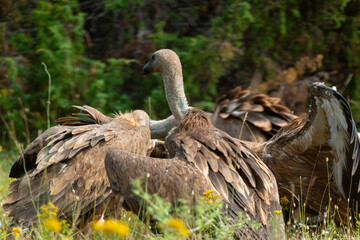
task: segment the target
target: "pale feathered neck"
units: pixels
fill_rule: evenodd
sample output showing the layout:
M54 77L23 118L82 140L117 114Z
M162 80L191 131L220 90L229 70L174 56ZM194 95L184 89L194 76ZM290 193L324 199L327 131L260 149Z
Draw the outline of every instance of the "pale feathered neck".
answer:
M162 56L162 60L160 64L160 73L163 79L165 92L168 104L173 116L161 121L150 121L150 126L152 137L164 137L172 127L175 127L185 116L189 107L184 90L183 77L182 72L182 68L180 60L174 52L170 52L166 53L164 51L165 56Z

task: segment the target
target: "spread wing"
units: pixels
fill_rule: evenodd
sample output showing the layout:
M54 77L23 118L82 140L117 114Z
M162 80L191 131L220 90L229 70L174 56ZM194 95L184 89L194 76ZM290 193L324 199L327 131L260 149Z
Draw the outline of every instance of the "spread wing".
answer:
M292 120L296 118L296 116L292 114L288 108L280 104L279 105L280 99L270 97L264 94L257 93L253 93L248 90L242 90L241 87L237 87L225 94L217 101L212 119L214 126L226 132L236 138L248 141L262 142L271 138L279 129L287 124Z
M280 194L287 195L290 193L296 196L300 196L300 177L305 200L303 199L315 212L323 211L328 202L328 177L330 177L330 182L332 199L342 199L341 203L333 200L333 204L337 204L341 209L339 211L344 218L347 212L347 198L351 200L350 206L355 208L355 201L359 201L360 197L359 192L359 182L360 178L359 161L359 139L349 105L346 101L337 91L327 87L322 84L317 83L310 86L310 91L311 97L310 102L311 106L308 116L302 116L284 128L267 143L262 151L264 161L274 173L278 182Z
M45 131L32 142L25 149L22 153L13 164L10 171L9 177L15 178L19 178L23 176L25 173L25 168L27 172L36 167L36 163L37 156L41 149L47 145L47 143L46 139L50 136L62 131L64 131L70 127L67 126L54 126Z
M77 210L74 221L86 220L92 213L97 214L103 210L106 206L111 197L111 189L106 175L104 161L106 151L115 148L121 149L142 155L146 154L150 138L150 132L148 127L142 126L135 128L130 125L127 121L115 120L103 125L96 124L80 126L72 126L57 132L48 138L49 142L39 153L36 160L36 167L23 177L13 182L9 188L10 193L3 203L5 211L12 217L12 225L19 225L28 226L36 220L37 216L37 208L50 201L59 208L58 214L65 218L71 218L75 206Z
M83 112L77 113L73 113L74 116L69 116L60 118L55 121L61 123L62 123L62 126L54 126L45 131L39 136L27 147L13 164L10 172L9 177L16 178L20 178L25 174L25 170L29 171L36 167L37 164L36 161L38 153L48 144L48 140L50 136L54 136L57 132L70 132L72 131L70 126L75 126L93 124L105 124L115 119L104 115L96 109L86 105L83 106L73 106Z

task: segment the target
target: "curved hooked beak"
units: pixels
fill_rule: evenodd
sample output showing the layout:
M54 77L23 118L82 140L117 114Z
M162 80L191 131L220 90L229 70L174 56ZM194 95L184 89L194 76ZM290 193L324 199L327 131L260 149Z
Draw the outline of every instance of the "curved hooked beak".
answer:
M152 72L151 71L150 61L147 63L146 64L143 68L143 75L146 75Z

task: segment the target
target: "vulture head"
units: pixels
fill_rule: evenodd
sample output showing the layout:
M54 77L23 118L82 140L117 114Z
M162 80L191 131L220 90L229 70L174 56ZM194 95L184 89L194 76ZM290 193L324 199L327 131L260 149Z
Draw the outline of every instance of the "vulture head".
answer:
M144 66L143 70L143 74L146 75L148 74L157 72L163 75L175 75L179 77L181 76L182 78L182 68L180 60L177 54L171 50L169 49L163 49L156 51L152 56L149 62ZM166 80L168 79L163 79Z
M148 127L150 123L150 119L146 112L145 112L142 110L136 110L131 113L125 114L118 117L119 119L123 119L130 122L131 123L136 127L141 126L146 126Z

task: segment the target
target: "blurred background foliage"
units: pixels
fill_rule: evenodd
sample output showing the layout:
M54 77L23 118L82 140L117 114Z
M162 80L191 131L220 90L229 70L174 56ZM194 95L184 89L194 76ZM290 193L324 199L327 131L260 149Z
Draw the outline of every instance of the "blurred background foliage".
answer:
M169 114L160 76L142 77L142 68L154 51L160 48L170 48L176 51L182 59L186 92L191 104L211 111L216 98L230 89L238 85L282 98L283 102L297 113L305 111L307 95L304 81L324 81L334 85L349 99L356 119L360 120L360 0L319 0L315 1L285 0L260 1L256 0L201 0L197 1L149 0L58 0L54 1L38 0L1 0L0 5L0 114L1 144L10 143L11 132L21 143L27 143L38 134L37 130L46 128L46 106L48 90L48 78L41 63L45 62L52 77L51 100L51 122L74 111L70 105L90 105L108 114L114 111L127 111L138 108L145 109L152 118L163 118Z

